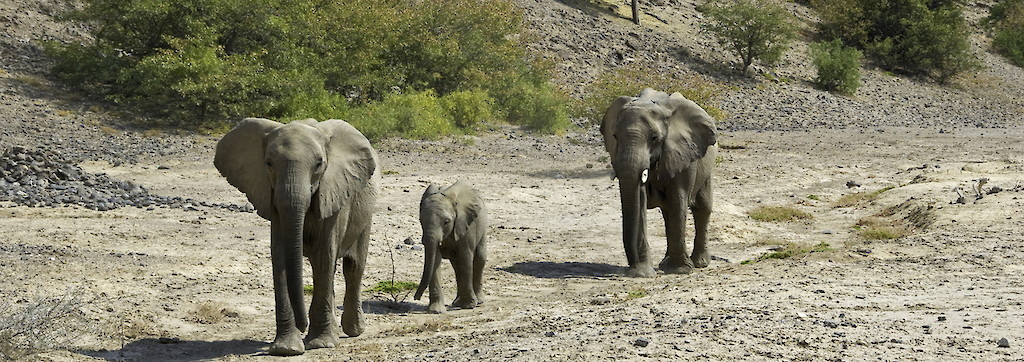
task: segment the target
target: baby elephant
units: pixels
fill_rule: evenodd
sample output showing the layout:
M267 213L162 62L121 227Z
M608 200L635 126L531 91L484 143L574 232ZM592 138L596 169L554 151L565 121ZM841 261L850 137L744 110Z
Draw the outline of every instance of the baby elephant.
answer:
M420 220L423 234L422 241L425 252L425 262L421 281L414 297L418 301L429 284L429 304L427 310L432 313L441 313L445 311L441 286L437 276L442 258L450 260L454 269L457 286L457 296L451 306L469 309L483 302L482 283L482 275L486 260L486 216L483 201L478 192L463 182L459 181L442 190L436 184L431 184L423 194L420 205Z

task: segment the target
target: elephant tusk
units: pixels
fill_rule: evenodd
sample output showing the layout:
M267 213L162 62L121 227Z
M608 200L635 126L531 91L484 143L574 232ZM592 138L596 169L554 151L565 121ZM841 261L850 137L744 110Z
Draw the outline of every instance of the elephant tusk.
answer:
M648 175L649 171L650 170L646 169L642 171L640 179L641 181L641 183L646 183L648 180Z

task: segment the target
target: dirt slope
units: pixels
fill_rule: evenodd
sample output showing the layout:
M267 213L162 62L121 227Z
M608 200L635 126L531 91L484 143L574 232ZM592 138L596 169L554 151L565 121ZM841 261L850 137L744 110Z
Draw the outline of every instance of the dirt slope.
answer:
M1024 253L1024 130L1021 123L1021 71L986 53L985 83L946 89L869 70L862 94L852 100L817 91L808 85L799 54L778 72L794 81L779 83L746 79L715 70L710 39L677 30L700 23L690 1L667 1L646 9L668 23L646 17L643 29L608 11L605 2L522 0L532 26L544 34L538 47L551 54L563 54L563 83L580 87L589 77L614 65L613 48L629 53L625 58L689 67L737 87L720 104L733 116L723 123L711 246L714 262L693 274L624 279L617 194L600 141L593 129L561 136L539 136L508 127L492 134L435 141L389 140L377 143L385 172L364 288L386 279L418 281L423 255L401 241L420 238L416 210L421 192L431 182L447 184L461 178L482 190L491 212L485 306L435 315L422 313L426 300L392 304L389 296L366 294L367 332L335 349L309 351L301 360L810 360L1022 360ZM84 333L62 350L35 356L43 360L268 360L265 351L273 335L273 292L270 283L269 224L254 214L217 208L122 208L103 212L77 208L32 208L5 203L0 210L0 299L22 307L42 297L74 294L86 299ZM78 98L45 78L42 59L28 39L68 36L47 17L55 2L0 0L0 50L0 147L46 147L80 162L84 170L143 185L152 193L220 203L245 203L244 196L227 184L211 165L214 137L146 132L125 126L101 106ZM909 226L912 232L899 240L867 241L852 226L869 215ZM815 216L804 222L766 223L750 220L746 212L761 205L791 205ZM827 242L829 249L785 259L743 264L785 241L809 247ZM648 230L655 257L665 251L661 214L652 209ZM887 189L875 199L846 207L833 207L843 195ZM968 190L987 177L981 200ZM444 269L444 284L454 296L451 269ZM636 50L623 45L629 39L648 40ZM999 338L1007 338L1008 348L997 347Z

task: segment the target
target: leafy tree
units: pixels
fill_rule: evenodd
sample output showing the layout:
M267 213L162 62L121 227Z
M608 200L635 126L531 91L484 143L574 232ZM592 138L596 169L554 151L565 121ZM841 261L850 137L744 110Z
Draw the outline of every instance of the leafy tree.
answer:
M1020 67L1024 67L1024 0L1004 0L991 8L989 17L985 18L984 22L988 27L992 34L994 48L1012 63Z
M821 17L820 32L826 38L837 38L848 44L863 50L884 68L912 75L929 77L940 83L945 83L955 75L979 69L981 64L970 48L967 25L958 2L954 0L819 0L813 2Z
M796 35L796 26L792 15L781 7L764 0L713 0L699 9L711 18L711 22L707 25L707 29L718 37L720 43L740 58L743 72L756 60L768 66L776 64L781 58L789 43Z
M830 42L820 42L810 44L812 61L817 70L816 82L827 89L837 91L844 94L854 94L861 85L860 62L862 55L860 51L854 48L844 46L840 40L836 39Z
M482 105L493 109L456 111L542 121L537 123L568 124L547 114L518 115L523 105L509 102L528 92L552 99L554 108L564 108L565 103L548 84L548 75L530 60L522 41L524 28L521 11L508 0L363 0L341 1L297 0L268 0L256 6L246 0L83 0L83 7L66 15L67 20L91 23L94 41L83 44L50 43L47 50L56 58L55 73L73 85L157 116L166 117L195 125L255 115L279 119L314 118L339 118L364 113L355 111L372 103L435 104L449 94L467 91L494 102L453 102L455 106L477 107ZM415 137L433 137L437 132L422 132L405 117L388 121L394 128L380 131L380 135L403 134ZM435 122L426 129L454 131L431 118L412 122ZM472 122L463 119L457 125L473 128ZM454 111L428 112L451 117ZM538 127L557 131L560 126Z

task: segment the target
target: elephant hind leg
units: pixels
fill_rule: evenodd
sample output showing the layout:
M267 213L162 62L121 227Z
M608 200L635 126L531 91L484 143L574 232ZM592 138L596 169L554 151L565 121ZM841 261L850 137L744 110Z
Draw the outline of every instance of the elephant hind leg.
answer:
M486 246L483 239L481 240L477 247L473 261L473 288L476 299L476 304L483 304L484 300L484 296L482 288L483 273L486 262Z
M695 267L700 268L708 267L710 260L710 254L707 248L707 233L712 211L712 205L710 185L708 185L698 196L694 205L691 209L693 213L695 234L693 251L690 257Z

